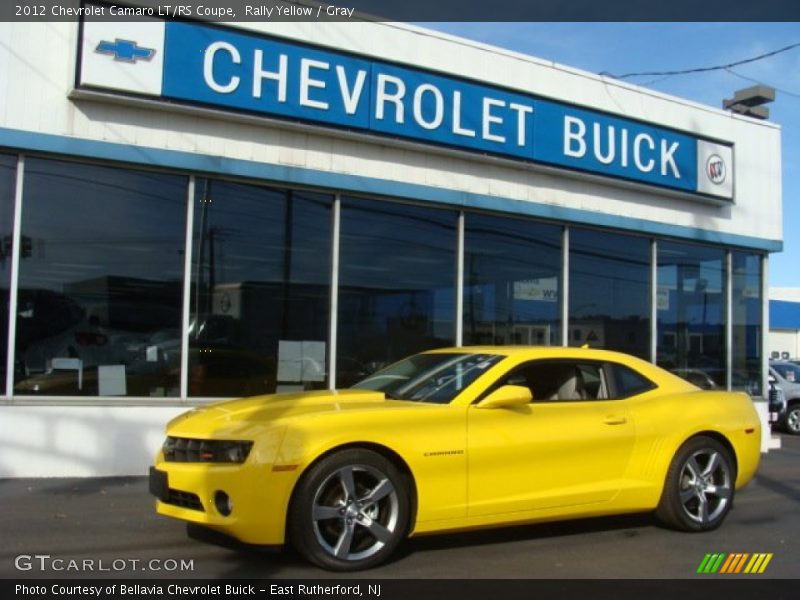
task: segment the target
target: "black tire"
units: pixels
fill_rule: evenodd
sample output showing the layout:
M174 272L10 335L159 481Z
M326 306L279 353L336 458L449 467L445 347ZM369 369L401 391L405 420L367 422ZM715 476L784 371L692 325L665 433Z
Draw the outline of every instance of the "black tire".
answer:
M800 435L800 403L795 403L788 407L784 422L785 428L788 433L792 435Z
M702 435L689 440L678 450L668 470L662 495L655 516L664 524L675 529L692 532L708 531L716 528L721 524L733 505L736 475L734 464L729 450L716 440Z
M409 525L410 505L408 490L404 477L392 463L380 454L366 449L346 449L326 457L310 468L297 485L290 508L288 530L289 540L298 552L314 564L332 571L354 571L374 567L386 560L407 535Z

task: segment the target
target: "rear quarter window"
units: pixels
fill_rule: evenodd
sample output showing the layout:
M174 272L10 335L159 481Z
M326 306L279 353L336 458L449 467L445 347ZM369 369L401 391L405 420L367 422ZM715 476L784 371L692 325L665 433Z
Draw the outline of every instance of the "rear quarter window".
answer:
M622 399L637 395L655 389L656 385L650 380L632 369L623 365L615 364L610 366L614 383L614 399Z

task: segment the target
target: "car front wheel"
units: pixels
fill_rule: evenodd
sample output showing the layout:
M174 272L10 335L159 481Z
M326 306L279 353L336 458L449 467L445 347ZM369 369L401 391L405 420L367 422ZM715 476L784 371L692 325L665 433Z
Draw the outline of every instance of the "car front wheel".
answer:
M403 476L391 462L381 455L366 449L346 449L324 458L310 469L299 482L290 509L289 536L293 545L304 557L321 567L337 571L350 571L370 568L385 561L407 534L410 510L407 488Z
M705 531L713 529L720 525L731 508L733 502L735 481L735 472L730 452L721 444L712 438L701 436L689 440L678 450L668 470L662 496L655 515L666 525L684 531Z

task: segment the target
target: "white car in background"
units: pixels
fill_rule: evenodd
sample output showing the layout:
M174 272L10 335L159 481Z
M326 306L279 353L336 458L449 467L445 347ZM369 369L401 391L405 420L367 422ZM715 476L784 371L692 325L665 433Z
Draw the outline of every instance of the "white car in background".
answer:
M771 377L775 379L775 383L783 392L785 399L785 410L778 416L778 424L789 433L795 435L800 435L800 365L790 361L778 360L770 360L769 369Z

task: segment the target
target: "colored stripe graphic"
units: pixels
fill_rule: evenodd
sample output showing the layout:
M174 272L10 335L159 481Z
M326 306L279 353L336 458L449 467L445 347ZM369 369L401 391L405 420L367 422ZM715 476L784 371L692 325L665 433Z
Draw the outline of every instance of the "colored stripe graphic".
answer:
M760 574L765 572L767 566L773 557L773 553L733 553L729 554L723 553L707 553L698 567L696 572L703 574L737 574L741 573L748 574Z
M706 554L703 560L697 570L697 573L716 573L720 566L726 555L725 553L715 553L713 554Z
M722 566L720 570L721 573L727 573L732 572L732 569L735 565L740 555L735 553L728 555L727 559Z
M711 554L706 554L704 558L701 562L696 572L699 573L704 573L706 572L706 568L711 558Z
M745 562L750 555L747 553L735 553L730 555L720 571L720 573L725 573L729 574L738 573L744 566Z
M754 554L752 559L745 569L744 573L763 573L774 555L771 553L762 553L758 554Z

